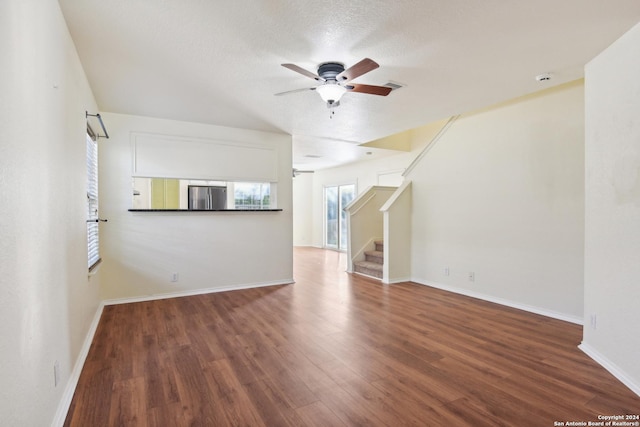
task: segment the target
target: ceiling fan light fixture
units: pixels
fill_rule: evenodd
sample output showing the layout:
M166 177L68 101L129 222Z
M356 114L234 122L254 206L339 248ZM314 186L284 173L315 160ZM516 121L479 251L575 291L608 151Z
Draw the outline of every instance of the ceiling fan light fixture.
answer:
M336 83L328 82L324 84L317 87L316 90L324 101L331 104L339 101L342 96L347 90L346 88Z

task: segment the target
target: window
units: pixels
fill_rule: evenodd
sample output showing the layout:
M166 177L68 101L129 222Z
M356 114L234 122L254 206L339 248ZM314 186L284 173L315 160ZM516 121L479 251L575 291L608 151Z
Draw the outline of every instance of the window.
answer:
M95 134L88 128L86 139L87 183L87 233L88 255L88 265L89 271L93 270L101 260L99 249L99 228L98 205L98 149Z
M324 211L325 225L325 247L333 249L346 250L348 244L347 215L344 209L355 197L355 184L333 186L324 188L324 201L325 207Z
M234 199L235 209L269 209L271 201L270 200L270 183L234 183Z

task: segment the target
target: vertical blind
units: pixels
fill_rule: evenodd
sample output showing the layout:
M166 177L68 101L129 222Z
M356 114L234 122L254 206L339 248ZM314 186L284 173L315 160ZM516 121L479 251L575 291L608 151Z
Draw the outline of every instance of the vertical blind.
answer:
M91 137L90 132L86 135L87 173L87 233L88 255L88 267L90 271L97 265L100 260L99 243L98 196L98 152L96 140Z

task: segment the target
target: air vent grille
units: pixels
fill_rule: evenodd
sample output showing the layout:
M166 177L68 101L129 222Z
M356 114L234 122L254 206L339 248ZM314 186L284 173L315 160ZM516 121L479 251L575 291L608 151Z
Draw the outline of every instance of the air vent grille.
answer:
M390 81L385 84L382 86L388 87L392 89L392 91L394 91L401 88L407 86L400 83Z

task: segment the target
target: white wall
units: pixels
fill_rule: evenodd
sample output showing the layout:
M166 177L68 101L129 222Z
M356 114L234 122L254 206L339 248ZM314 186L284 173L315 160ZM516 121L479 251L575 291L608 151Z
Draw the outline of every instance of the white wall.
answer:
M434 283L459 292L481 296L578 322L582 321L583 282L584 136L583 83L575 82L475 113L461 116L408 176L413 182L413 250L412 267L414 280L423 283ZM468 277L469 272L475 272L475 281L471 282ZM448 266L451 276L443 274Z
M103 228L104 275L103 298L112 299L235 287L292 282L292 216L291 137L287 135L117 114L103 113L111 139L100 148L101 212L109 221ZM275 149L278 157L278 181L277 190L278 208L283 208L283 212L219 212L139 213L127 212L132 206L132 167L131 132L140 132L185 138L199 138L253 144ZM172 272L178 272L179 282L170 282ZM240 160L237 167L242 168Z
M408 176L413 182L412 241L412 279L576 322L582 322L584 259L583 255L584 193L584 99L582 82L575 82L462 116L452 126ZM376 184L379 173L406 168L436 132L412 132L412 152L315 172L313 180L313 220L311 225L315 246L322 246L322 190L325 185L357 181L359 193ZM475 282L468 281L468 272L475 272ZM443 275L445 267L449 268L450 276Z
M2 53L0 79L0 230L0 424L8 426L45 426L51 424L77 358L99 304L99 275L87 278L85 109L96 113L95 103L57 2L49 1L9 0L0 2L0 49ZM53 369L56 359L60 366L60 383L55 388Z
M640 395L640 336L638 329L640 322L640 51L640 24L625 35L586 66L586 182L585 267L585 325L583 346L594 356L600 356L600 361ZM596 316L595 327L591 323L591 316Z
M293 242L294 246L312 246L312 218L313 212L312 205L313 201L312 194L313 174L303 173L293 179Z

